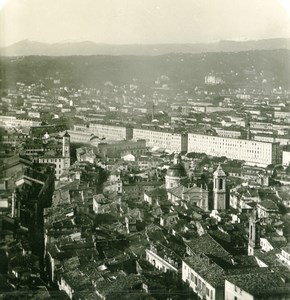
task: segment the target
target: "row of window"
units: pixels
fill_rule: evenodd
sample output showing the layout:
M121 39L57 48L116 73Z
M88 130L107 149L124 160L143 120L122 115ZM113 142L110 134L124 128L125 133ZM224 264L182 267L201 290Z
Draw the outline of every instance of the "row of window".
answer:
M208 287L205 282L202 281L198 276L193 273L191 273L190 279L192 283L196 286L196 291L197 289L198 294L202 294L205 293L205 294L209 299L213 299L213 290Z

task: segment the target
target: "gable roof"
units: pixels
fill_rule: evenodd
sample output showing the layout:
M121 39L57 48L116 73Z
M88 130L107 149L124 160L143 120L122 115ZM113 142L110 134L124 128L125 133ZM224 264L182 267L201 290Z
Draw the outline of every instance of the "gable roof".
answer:
M168 193L173 195L181 199L183 194L184 193L189 189L185 187L186 186L180 185L178 186L168 190Z
M167 192L165 188L155 188L157 189L148 190L144 192L147 196L152 197L159 197L166 196L167 194Z
M245 274L229 276L226 281L228 281L254 296L262 296L262 295L266 296L286 294L289 295L290 287L286 287L284 281L279 274L275 272L273 273L269 271L265 270L265 271L261 273L257 273Z
M232 265L232 262L230 253L228 252L217 242L208 234L205 234L187 243L187 245L190 249L195 255L205 255L212 259L219 264L224 265L224 266L229 264Z
M216 288L225 286L224 285L226 273L221 267L214 263L210 262L206 262L206 261L195 256L191 256L183 261L189 266L204 279L208 283L214 287Z
M271 200L265 200L263 201L259 203L258 202L258 206L266 210L278 211L278 206Z

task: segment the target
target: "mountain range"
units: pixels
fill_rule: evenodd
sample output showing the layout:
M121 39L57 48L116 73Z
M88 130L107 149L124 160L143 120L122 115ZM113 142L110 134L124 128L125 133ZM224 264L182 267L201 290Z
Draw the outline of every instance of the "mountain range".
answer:
M1 56L28 56L32 55L49 56L61 56L84 55L148 55L153 56L171 53L194 53L217 52L236 52L256 50L290 49L290 39L282 38L275 38L273 39L241 41L230 41L224 40L217 42L210 43L184 44L126 44L120 45L104 44L100 44L89 41L75 42L63 42L51 44L27 40L23 40L9 46L0 48L0 52Z

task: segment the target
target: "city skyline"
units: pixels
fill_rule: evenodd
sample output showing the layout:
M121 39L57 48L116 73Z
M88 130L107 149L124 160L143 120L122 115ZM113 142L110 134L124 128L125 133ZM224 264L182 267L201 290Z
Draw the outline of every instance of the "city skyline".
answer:
M161 0L157 1L149 0L145 2L128 0L120 1L115 0L105 1L96 1L88 0L81 2L77 0L47 1L26 0L22 1L10 0L0 1L0 19L2 31L0 42L1 46L6 46L26 39L48 43L56 43L66 41L89 41L106 44L155 44L178 43L199 43L212 42L220 40L252 40L282 37L286 38L290 37L290 4L289 0L252 1L209 0L203 1L170 1Z

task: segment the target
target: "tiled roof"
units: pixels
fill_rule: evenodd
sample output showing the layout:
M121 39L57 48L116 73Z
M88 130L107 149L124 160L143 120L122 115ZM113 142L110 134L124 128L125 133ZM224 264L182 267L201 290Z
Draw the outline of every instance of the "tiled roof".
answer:
M226 274L224 270L219 266L215 263L211 262L206 262L206 261L195 256L191 256L183 261L189 266L197 273L207 282L214 287L223 287L224 285L225 278Z
M284 236L274 235L272 236L267 237L268 240L274 248L279 248L283 247L287 245L287 240ZM289 250L290 252L290 248L289 246Z
M110 280L96 282L96 289L103 295L108 297L111 296L111 297L119 295L121 297L122 294L127 294L130 290L134 290L134 288L142 283L141 277L138 275L132 274L128 275L124 275L120 274L114 281L108 281Z
M228 266L232 264L231 257L231 255L217 242L208 234L205 234L187 243L187 245L195 255L205 255L212 259L217 263L223 266Z
M284 282L280 275L276 273L268 272L270 271L265 270L265 272L259 273L244 274L231 276L228 277L227 280L241 289L249 293L254 296L263 296L263 295L268 297L272 295L278 295L285 294L289 295L290 287L286 287Z
M262 261L269 266L277 266L281 265L278 261L276 254L280 253L280 250L276 249L274 249L272 250L267 252L257 251L255 252L255 256L260 260Z
M167 194L167 193L166 189L162 188L156 188L156 189L144 191L146 192L144 193L150 197L159 197L166 196Z
M201 188L202 187L193 186L193 187L186 189L188 190L184 192L184 194L188 194L195 193L205 192L206 191Z
M259 194L257 189L248 188L244 187L241 187L237 189L237 192L240 194L245 196L246 197L259 197Z
M290 245L288 245L286 246L281 248L281 250L282 250L290 254Z
M186 186L180 185L177 187L173 188L169 190L168 189L168 193L172 194L177 197L180 198L182 198L182 194L186 192L189 189L185 187Z
M276 203L275 203L271 200L265 200L263 201L259 203L258 202L258 206L260 206L260 207L265 209L266 210L273 210L278 211L278 207L277 207Z

